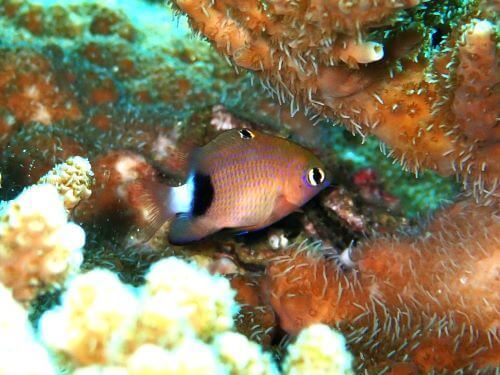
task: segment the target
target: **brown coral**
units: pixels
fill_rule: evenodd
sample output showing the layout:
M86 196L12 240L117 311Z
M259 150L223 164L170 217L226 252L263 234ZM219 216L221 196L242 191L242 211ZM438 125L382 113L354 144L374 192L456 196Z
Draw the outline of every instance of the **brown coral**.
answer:
M0 107L14 118L10 121L21 123L37 122L47 125L63 120L78 120L82 115L80 109L72 93L61 84L56 76L52 73L53 69L51 62L39 55L23 52L13 52L0 50L0 92L5 93L0 98Z
M232 58L235 64L259 73L270 90L280 102L290 102L291 113L295 113L302 104L340 122L357 134L373 134L392 148L390 154L400 161L404 167L417 173L422 169L431 168L444 175L456 174L461 176L466 185L471 181L474 192L489 195L495 194L500 173L497 167L499 158L496 123L498 103L498 64L495 48L495 27L488 20L470 21L471 17L492 17L480 1L472 5L443 4L443 9L431 10L440 5L417 1L340 1L336 0L303 2L270 1L264 6L261 2L248 0L243 4L227 0L214 3L207 1L175 0L175 4L190 17L193 27L204 34L220 52ZM423 12L447 13L449 8L459 15L453 22L464 25L463 30L457 26L440 54L434 54L423 41L431 32L427 26L399 26L398 22L410 7ZM372 30L381 30L388 35L383 46L367 39ZM443 72L438 65L445 60L452 64L444 64L449 71ZM484 71L484 78L477 79L478 70ZM383 60L380 54L375 48L384 48Z
M400 362L408 362L416 365L422 371L482 368L499 365L499 301L498 289L500 224L497 208L479 207L469 202L461 202L439 214L426 229L418 240L407 238L374 240L354 249L347 263L344 255L339 258L344 264L354 262L355 268L350 272L342 271L334 261L326 259L321 253L311 253L307 248L295 249L275 258L267 269L267 284L263 291L267 293L282 327L290 333L296 333L305 326L321 322L337 327L345 334L349 344L360 360L360 367L382 370Z

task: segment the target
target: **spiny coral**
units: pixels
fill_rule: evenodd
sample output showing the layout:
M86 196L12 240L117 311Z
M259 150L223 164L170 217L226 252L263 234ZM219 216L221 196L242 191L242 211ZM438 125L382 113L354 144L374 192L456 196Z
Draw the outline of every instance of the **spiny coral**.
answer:
M3 202L0 212L0 281L13 290L14 297L20 301L30 301L38 294L47 290L58 287L69 275L78 269L82 261L82 250L85 240L85 234L80 226L68 221L68 216L61 197L54 186L45 184L30 187L25 190L14 200L7 202Z
M345 334L350 347L358 358L358 369L388 369L398 362L415 364L421 371L483 368L500 365L498 329L499 311L498 279L500 224L497 209L492 207L476 207L472 202L461 202L439 214L422 234L422 238L377 239L355 248L350 257L342 256L337 261L355 269L347 272L320 253L308 253L307 248L298 251L293 249L272 261L267 269L267 280L262 290L269 295L269 300L279 318L281 326L289 332L297 333L304 327L317 322L323 322L339 329Z
M494 18L482 1L462 3L454 1L434 2L407 1L352 1L296 2L270 1L264 5L258 1L245 1L244 6L229 0L216 2L184 0L173 0L176 7L188 15L194 28L202 32L222 54L230 57L236 65L258 72L280 102L289 102L292 114L303 104L317 112L314 117L323 114L347 126L351 131L362 134L373 134L392 148L390 154L399 160L404 167L417 173L424 168L431 168L444 175L456 174L461 176L465 184L472 182L474 192L487 195L495 192L500 173L497 169L499 148L495 125L499 77L495 41L497 31L488 18ZM451 35L434 50L432 34L443 24L450 25L440 31ZM477 70L484 70L485 78L477 80ZM384 47L383 60L380 52L374 50ZM471 20L474 16L482 20Z
M88 199L91 194L91 188L93 181L93 173L89 161L81 157L76 156L68 159L63 163L57 165L39 180L39 184L47 183L53 185L57 188L59 194L63 197L66 210L70 211L82 200Z
M46 349L36 341L25 310L12 296L10 290L5 287L0 283L0 307L1 311L0 318L0 374L5 375L13 374L24 375L51 375L56 374L56 370L52 362Z

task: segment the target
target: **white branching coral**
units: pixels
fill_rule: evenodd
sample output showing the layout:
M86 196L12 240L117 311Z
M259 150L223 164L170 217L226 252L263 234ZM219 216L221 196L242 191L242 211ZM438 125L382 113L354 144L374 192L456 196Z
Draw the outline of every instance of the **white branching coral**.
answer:
M217 336L214 341L214 347L217 352L221 362L223 363L229 373L233 375L272 375L279 373L273 362L270 354L263 352L261 347L257 344L251 341L245 336L241 334L233 332L226 332Z
M170 293L160 293L153 296L143 293L139 299L139 308L137 317L128 325L121 328L116 334L109 348L109 353L114 362L121 363L139 347L144 344L151 344L158 345L164 348L172 349L180 343L187 339L195 337L194 332L189 323L185 313L172 299Z
M346 343L344 337L339 333L325 325L317 324L304 329L298 336L294 344L289 347L287 356L283 365L283 372L288 375L315 374L326 374L335 375L354 374L351 367L353 358L346 348Z
M76 206L82 199L88 198L91 194L91 187L93 183L93 174L90 163L87 159L77 156L69 158L63 163L57 165L39 180L39 184L47 183L55 186L64 199L65 209L70 210Z
M188 319L190 325L198 336L206 341L218 333L230 330L234 326L233 316L237 311L237 306L234 301L235 293L231 288L228 280L220 276L212 276L206 270L198 269L179 259L172 257L154 264L146 277L146 289L151 296L167 293L173 301Z
M103 270L94 270L76 277L70 281L61 306L47 312L42 317L40 323L42 338L49 347L68 358L76 366L108 365L125 366L143 345L155 345L164 350L171 350L178 355L185 342L203 344L202 340L207 341L219 333L232 328L236 304L234 300L234 293L226 279L210 275L205 271L176 258L168 258L155 264L146 276L147 282L142 288L134 289L120 282L112 272Z
M127 368L130 375L188 375L192 374L209 375L221 374L220 368L215 353L210 346L198 340L191 339L183 342L174 350L169 351L154 345L143 345L128 359Z
M42 339L47 346L58 352L70 357L72 362L78 365L105 364L109 362L108 354L109 344L115 332L134 318L137 308L137 301L133 290L120 282L116 275L108 271L96 269L90 272L77 276L68 283L67 290L63 296L62 305L45 313L41 318L40 325Z
M172 257L156 262L146 276L146 284L137 288L122 284L116 275L107 270L95 270L76 276L68 285L67 291L63 294L62 305L46 312L40 320L41 334L44 343L66 361L62 363L77 375L184 375L192 374L213 375L278 375L279 371L270 354L263 351L261 346L239 333L232 331L236 305L229 281L219 276L213 276L193 263L189 263L177 258ZM345 341L339 334L325 326L318 326L305 331L291 348L285 367L287 374L350 374L351 355L345 350Z
M9 290L0 283L0 375L51 375L57 373L45 348L35 341L32 330L27 318L27 313L21 305L15 301Z
M33 186L26 189L15 199L8 202L4 202L0 208L0 281L13 290L14 297L19 301L30 301L40 293L58 287L65 281L67 277L78 269L82 261L82 250L85 240L85 234L82 228L75 224L68 222L68 216L61 198L54 186L46 184Z

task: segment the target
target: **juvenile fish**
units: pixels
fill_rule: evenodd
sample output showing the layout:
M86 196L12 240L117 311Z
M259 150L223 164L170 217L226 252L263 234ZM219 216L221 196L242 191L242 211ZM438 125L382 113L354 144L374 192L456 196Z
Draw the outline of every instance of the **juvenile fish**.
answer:
M232 129L221 134L206 145L194 151L190 159L188 176L185 185L173 187L158 183L151 183L136 190L137 198L145 202L147 209L147 231L152 234L167 220L173 219L168 236L169 241L173 244L182 244L201 239L222 229L229 228L239 232L254 231L270 225L298 209L328 185L330 180L323 163L308 150L290 140L249 129Z

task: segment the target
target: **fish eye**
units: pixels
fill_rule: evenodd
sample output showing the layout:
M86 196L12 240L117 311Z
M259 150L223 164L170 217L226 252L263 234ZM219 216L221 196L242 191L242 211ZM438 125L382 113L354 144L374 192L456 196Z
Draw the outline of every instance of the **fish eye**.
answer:
M325 175L324 171L320 168L319 167L315 167L310 169L309 168L307 175L307 179L308 183L312 186L316 186L322 183L325 179Z
M240 130L239 129L239 134L241 138L246 139L251 139L255 137L254 133L249 130L249 129L244 128Z

